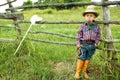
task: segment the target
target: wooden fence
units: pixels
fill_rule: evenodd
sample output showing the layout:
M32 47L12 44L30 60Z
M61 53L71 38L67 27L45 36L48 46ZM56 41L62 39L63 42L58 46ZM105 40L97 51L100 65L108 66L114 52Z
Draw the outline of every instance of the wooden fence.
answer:
M111 30L109 24L118 24L119 26L120 22L120 21L110 21L110 14L109 16L110 12L108 6L111 5L120 5L120 1L114 1L102 0L102 2L80 2L64 3L48 4L44 4L32 5L24 6L14 7L10 4L15 1L17 0L9 1L11 0L7 0L7 3L3 4L0 5L1 6L5 5L9 5L9 9L8 7L7 11L11 11L13 13L11 14L0 14L0 18L3 19L12 19L14 22L15 27L11 27L14 28L16 28L18 32L18 36L21 36L21 31L27 31L22 29L19 26L20 23L30 23L30 21L25 21L23 16L24 15L15 13L15 10L18 9L34 8L44 7L53 6L76 6L91 5L102 6L103 14L102 12L103 16L103 21L97 21L98 24L104 24L104 31L106 35L105 34L105 39L101 39L102 42L104 42L106 47L102 48L98 47L98 49L102 50L106 50L108 53L115 54L115 52L120 52L120 50L116 50L114 47L113 43L120 43L120 40L118 39L112 39L112 35ZM62 21L58 22L42 21L41 22L37 22L37 24L80 24L84 22L82 21L70 21L64 22ZM45 34L57 35L58 36L70 38L75 39L75 36L71 36L63 34L50 32L43 31L39 31L33 32L29 31L29 33L34 34L42 33ZM59 42L50 41L46 40L40 40L36 39L26 38L26 39L38 42L43 42L48 43L59 44L68 45L75 46L75 43ZM3 27L2 24L0 27ZM8 27L10 28L10 26L5 26ZM4 40L3 38L1 39L0 40Z
M108 6L111 5L120 5L120 1L111 1L113 2L106 0L101 0L103 1L99 3L95 2L79 2L67 3L47 4L32 5L26 6L14 7L10 4L15 1L17 0L9 1L11 0L7 0L7 3L3 4L0 5L1 6L5 5L9 5L9 9L7 9L7 11L11 11L11 14L7 13L3 14L4 13L0 13L0 18L3 19L9 19L13 20L14 24L14 26L4 26L0 25L0 28L4 27L5 28L15 28L17 31L17 38L22 37L24 36L21 36L21 31L27 31L25 30L21 28L20 28L19 24L30 23L30 21L26 21L24 20L24 16L21 14L15 13L16 9L20 9L33 8L45 7L52 6L67 6L72 5L76 6L81 5L91 5L102 6L102 8L103 20L101 21L97 21L98 24L102 24L104 25L103 27L104 29L105 39L101 39L101 43L102 42L104 43L104 47L98 47L99 50L103 50L103 53L105 53L99 56L105 61L105 72L109 72L108 75L114 74L111 73L117 69L115 68L119 69L119 64L117 64L117 59L113 57L117 54L116 53L120 52L120 50L115 49L114 44L115 43L120 43L120 39L112 39L112 35L111 30L109 24L115 24L120 25L120 21L110 21L110 12ZM24 39L37 42L40 42L56 44L66 45L75 46L75 43L62 42L58 42L46 40L41 40L39 39L29 38L28 37ZM28 32L31 34L39 34L39 33L55 35L62 37L71 38L71 39L75 39L75 36L71 36L59 33L50 32L44 31L40 31L40 30L38 31L34 31L36 32L30 31ZM84 22L82 21L71 21L63 22L65 21L56 22L44 21L40 21L42 22L37 22L37 24L80 24ZM12 39L0 38L0 41L5 41L5 42L14 40ZM105 78L108 80L112 80L110 79L111 75L110 77L109 75L109 79Z

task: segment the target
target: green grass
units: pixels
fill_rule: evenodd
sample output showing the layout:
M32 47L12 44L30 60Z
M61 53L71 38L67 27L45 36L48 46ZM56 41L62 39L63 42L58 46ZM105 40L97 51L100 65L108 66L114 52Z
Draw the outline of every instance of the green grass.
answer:
M76 57L75 56L76 47L74 46L68 46L56 44L43 43L39 42L29 41L24 41L16 55L13 55L20 41L21 40L16 40L13 42L9 42L11 43L5 42L0 42L0 64L1 62L0 69L0 80L74 80L73 75L74 77L76 63L75 62ZM32 15L36 14L43 18L44 21L73 21L71 20L78 21L84 21L84 17L80 14L84 11L85 8L79 7L78 8L74 8L70 10L60 10L58 11L54 9L48 9L42 10L36 9L32 9L25 11L23 11L25 18L25 20L29 20ZM90 71L89 75L91 76L90 80L96 80L94 79L101 80L108 80L108 75L106 71L105 73L105 66L107 63L99 56L104 54L104 52L99 50L97 50L91 60L90 67ZM40 31L38 30L65 34L68 35L75 36L79 26L79 24L37 24L33 26L32 25L31 31ZM41 34L28 34L27 37L44 40L58 41L61 42L75 42L75 40L57 36L53 35L45 34L39 33ZM9 28L0 28L0 37L2 37L16 39L17 32L13 29ZM119 31L120 29L120 25L110 25L111 27L112 33L113 38L118 39L120 39ZM115 7L117 8L111 8L111 19L114 20L119 20L119 7ZM114 75L112 75L111 80L119 80L120 78L118 74L119 74L115 69L114 71ZM3 25L13 25L12 21L6 20L1 20L0 23ZM18 25L22 28L27 30L30 25L31 24L26 23ZM102 20L101 8L97 6L97 11L99 11L100 15L97 19L98 20ZM116 49L119 49L119 43L115 44ZM118 61L120 60L120 56L119 54L115 56L118 57ZM102 31L100 32L103 32L103 25L100 25ZM22 37L25 33L24 30L23 32L22 30ZM99 46L103 47L103 43L99 43L101 44ZM103 39L103 35L102 33L102 37ZM117 11L116 13L114 12Z

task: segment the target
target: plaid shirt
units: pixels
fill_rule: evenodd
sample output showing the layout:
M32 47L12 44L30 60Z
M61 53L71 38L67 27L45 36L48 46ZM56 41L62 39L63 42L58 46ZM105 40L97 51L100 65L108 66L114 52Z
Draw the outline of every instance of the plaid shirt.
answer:
M88 25L89 24L85 23L83 24L82 24L78 30L76 38L76 42L77 40L76 44L80 44L80 40L94 40L96 44L97 43L100 41L100 30L99 26L95 23L92 24L96 24L94 26L94 28L90 29L89 30Z

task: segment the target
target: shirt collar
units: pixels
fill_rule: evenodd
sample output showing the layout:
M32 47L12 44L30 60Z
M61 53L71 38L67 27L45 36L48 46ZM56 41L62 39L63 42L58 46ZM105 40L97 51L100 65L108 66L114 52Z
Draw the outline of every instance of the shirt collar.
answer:
M91 25L95 25L96 23L94 19L92 23L91 24ZM89 25L87 21L86 20L85 25Z

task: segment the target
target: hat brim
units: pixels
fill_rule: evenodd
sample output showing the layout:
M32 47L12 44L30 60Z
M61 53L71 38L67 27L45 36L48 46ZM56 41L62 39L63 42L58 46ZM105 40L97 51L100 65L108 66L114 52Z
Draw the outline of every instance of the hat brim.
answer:
M97 17L100 15L96 12L84 12L82 13L84 17L87 13L92 13Z

